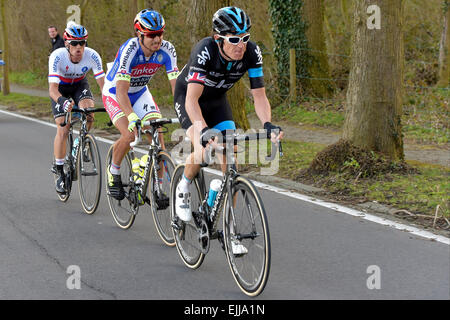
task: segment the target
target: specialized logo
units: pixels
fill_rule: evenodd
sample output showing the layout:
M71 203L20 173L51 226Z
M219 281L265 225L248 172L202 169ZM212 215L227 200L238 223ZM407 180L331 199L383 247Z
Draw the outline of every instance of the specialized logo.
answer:
M210 54L206 46L203 51L199 54L197 54L198 58L198 63L204 65L206 64L206 61L210 59Z

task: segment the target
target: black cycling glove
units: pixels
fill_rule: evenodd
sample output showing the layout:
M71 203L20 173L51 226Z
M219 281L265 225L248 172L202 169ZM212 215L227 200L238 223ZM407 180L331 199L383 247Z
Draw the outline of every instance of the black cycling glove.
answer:
M267 138L270 139L271 139L271 134L272 132L276 134L277 136L282 130L283 129L279 126L274 125L270 122L265 122L264 124L264 128L267 132Z
M205 149L208 144L209 144L209 140L213 139L215 135L215 133L208 127L206 127L202 129L200 136L200 143Z

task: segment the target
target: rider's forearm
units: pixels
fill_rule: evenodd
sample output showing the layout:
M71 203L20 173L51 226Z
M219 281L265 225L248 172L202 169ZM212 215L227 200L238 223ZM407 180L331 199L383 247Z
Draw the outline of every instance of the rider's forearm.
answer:
M198 100L186 98L186 111L192 123L196 129L196 130L200 131L202 129L207 126L207 125L203 117L200 106L198 102Z
M58 98L62 96L60 92L59 91L57 83L56 86L52 84L50 84L49 90L49 94L52 100L57 103L58 102Z
M266 95L265 96L265 91L263 92L258 92L253 94L254 101L255 107L255 111L262 124L266 122L271 122L271 107ZM257 90L259 89L255 89L253 90Z

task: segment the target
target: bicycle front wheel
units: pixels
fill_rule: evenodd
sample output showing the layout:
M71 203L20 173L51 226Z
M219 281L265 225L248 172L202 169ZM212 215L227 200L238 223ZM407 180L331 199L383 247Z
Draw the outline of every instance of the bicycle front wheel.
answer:
M175 200L177 196L176 189L183 175L185 166L180 164L175 170L171 182L170 197L171 219L175 225L172 229L176 247L180 257L187 267L193 269L197 269L203 262L205 255L202 251L200 242L199 241L199 230L194 221L194 216L187 224L177 217L176 212ZM200 192L199 183L196 177L189 187L189 191L191 195L191 209L196 210L201 206L202 196Z
M232 187L232 198L227 193L225 200L223 224L225 249L230 268L234 278L240 289L249 296L257 296L263 291L269 276L271 260L271 254L269 230L265 210L259 194L253 184L247 179L243 177L237 177ZM233 247L240 246L241 245L245 248L238 253L233 253Z
M95 138L91 134L87 134L78 150L77 169L80 198L83 209L86 214L93 214L97 209L99 202L101 190L101 164L99 150Z
M172 176L175 169L175 165L170 155L166 151L161 151L156 158L159 165L159 172L155 172L155 163L153 163L150 172L150 181L148 191L153 219L158 233L163 242L167 245L171 247L175 246L171 224L172 222L169 205L170 187ZM160 195L158 196L154 185L159 182ZM159 177L163 176L161 184L155 177L155 173Z
M117 200L108 193L108 189L106 189L108 203L110 208L111 213L116 224L123 229L129 229L133 224L139 207L133 200L134 194L134 190L130 183L132 181L133 175L130 156L127 154L122 161L121 168L121 179L126 195L126 197L122 200ZM109 149L106 160L106 168L105 172L106 182L106 188L108 188L108 178L107 171L112 162L113 146Z

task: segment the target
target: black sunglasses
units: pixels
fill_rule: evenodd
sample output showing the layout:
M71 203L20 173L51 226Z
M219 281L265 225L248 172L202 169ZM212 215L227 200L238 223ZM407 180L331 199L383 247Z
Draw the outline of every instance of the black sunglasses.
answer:
M71 46L77 47L75 46L79 45L82 46L86 45L86 40L82 40L76 41L77 40L73 40L69 42Z

